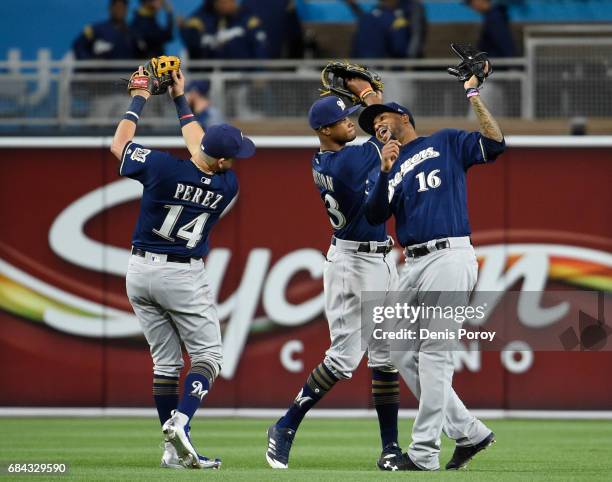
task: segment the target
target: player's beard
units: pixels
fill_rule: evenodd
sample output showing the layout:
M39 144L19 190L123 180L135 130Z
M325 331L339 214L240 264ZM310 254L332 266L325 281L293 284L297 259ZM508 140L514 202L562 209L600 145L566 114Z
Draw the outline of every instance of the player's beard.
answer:
M352 132L354 133L347 133L343 135L339 135L336 137L332 138L333 141L338 144L343 146L348 143L351 142L356 139L357 135L356 132Z
M354 129L352 133L347 133L346 138L344 142L347 143L354 141L357 137L357 135L355 130Z

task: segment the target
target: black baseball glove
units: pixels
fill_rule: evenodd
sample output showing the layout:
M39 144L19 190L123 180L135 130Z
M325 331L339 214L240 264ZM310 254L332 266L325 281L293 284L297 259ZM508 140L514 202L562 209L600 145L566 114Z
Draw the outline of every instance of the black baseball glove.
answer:
M321 73L321 79L323 87L320 91L322 96L332 94L337 95L347 100L353 104L358 104L363 102L358 95L347 88L346 83L346 79L355 78L361 78L369 82L373 90L383 92L384 84L379 74L369 70L364 66L343 61L335 61L328 63Z
M451 43L451 49L460 59L460 63L456 66L447 68L448 73L456 77L459 81L464 82L468 80L474 75L478 78L479 86L483 84L486 78L492 74L493 70L486 52L481 52L477 50L469 44L459 44ZM488 71L485 70L488 63Z
M152 95L159 95L165 93L173 83L172 75L172 71L179 71L181 60L175 56L161 56L150 59L144 66L142 75L137 71L133 73L128 82L127 90L140 89L146 90Z

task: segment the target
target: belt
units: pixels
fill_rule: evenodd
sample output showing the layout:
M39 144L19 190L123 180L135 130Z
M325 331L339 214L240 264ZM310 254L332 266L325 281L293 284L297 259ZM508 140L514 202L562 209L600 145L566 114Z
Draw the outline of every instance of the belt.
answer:
M167 262L182 263L189 263L193 260L198 260L199 258L180 256L173 255L169 254L165 254ZM131 254L144 258L145 258L147 251L140 249L141 248L132 247ZM154 252L150 254L155 254Z
M369 242L362 242L357 245L355 252L373 253L380 254L388 254L393 248L393 243L381 244L376 247L373 251ZM332 236L332 245L336 246L337 242L337 238ZM339 241L344 241L343 239ZM345 247L343 245L342 249Z
M450 244L451 244L449 240L440 240L435 243L436 244L418 246L413 248L406 248L405 253L407 257L418 258L426 255L434 251L450 248Z

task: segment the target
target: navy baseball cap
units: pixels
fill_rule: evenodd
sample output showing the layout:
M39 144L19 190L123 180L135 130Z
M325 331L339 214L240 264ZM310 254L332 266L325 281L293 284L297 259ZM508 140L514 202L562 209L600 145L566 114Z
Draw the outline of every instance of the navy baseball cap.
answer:
M254 144L251 139L244 137L241 131L237 128L227 124L220 124L207 128L201 144L201 148L205 154L217 159L224 158L246 158L250 157L254 154L256 149Z
M359 125L365 132L373 136L376 135L374 129L374 119L379 115L385 112L389 112L404 115L408 115L411 124L415 129L415 122L412 113L406 108L394 102L383 104L374 104L366 107L359 117Z
M335 123L354 113L360 106L358 105L347 108L345 102L337 96L327 96L317 100L311 107L308 115L310 127L315 130Z

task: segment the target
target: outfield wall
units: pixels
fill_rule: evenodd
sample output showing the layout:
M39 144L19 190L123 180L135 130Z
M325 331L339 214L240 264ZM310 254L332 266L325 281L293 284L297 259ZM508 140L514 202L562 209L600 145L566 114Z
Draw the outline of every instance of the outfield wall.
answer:
M0 207L1 211L0 248L0 406L89 407L150 407L151 362L146 344L125 296L124 278L131 233L138 211L139 184L116 175L116 162L108 150L111 138L0 138ZM206 261L222 320L226 362L223 373L206 403L213 407L283 407L293 398L310 370L320 361L329 341L322 301L322 262L331 232L323 207L311 182L310 159L316 146L312 137L284 138L256 137L257 157L236 164L241 184L240 201L214 230L211 242L213 249ZM509 138L509 150L496 164L473 168L469 175L469 202L474 241L482 270L500 267L497 276L480 282L476 289L509 291L540 280L544 290L574 289L603 291L607 309L612 291L611 155L612 137ZM612 385L608 382L612 356L607 346L596 352L493 352L484 352L462 360L455 377L456 390L470 407L491 409L612 410ZM370 406L368 371L363 363L352 381L339 384L321 404L322 408L366 408ZM177 155L187 155L178 138L140 138L145 146L166 149ZM416 408L416 400L404 389L402 407Z

